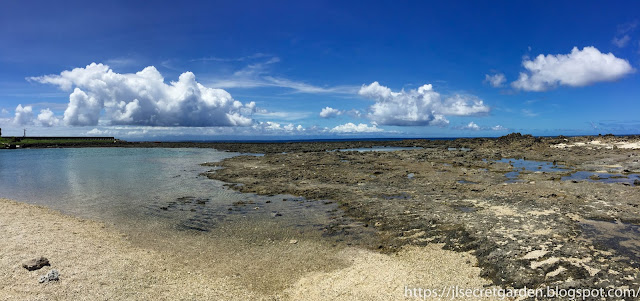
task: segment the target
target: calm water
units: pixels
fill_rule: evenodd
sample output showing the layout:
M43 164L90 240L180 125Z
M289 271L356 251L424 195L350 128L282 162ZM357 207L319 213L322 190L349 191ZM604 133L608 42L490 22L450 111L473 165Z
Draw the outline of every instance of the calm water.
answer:
M43 205L72 215L100 221L122 234L124 239L133 246L158 252L165 258L185 265L185 269L194 270L213 277L224 277L240 287L255 287L269 294L283 289L298 279L304 271L323 271L344 266L335 256L346 245L372 245L376 242L371 228L343 216L336 203L328 201L313 201L285 195L265 196L239 193L225 188L223 183L198 175L214 167L200 167L201 163L218 161L238 154L221 152L210 149L186 149L84 148L80 149L32 149L0 151L0 196L30 203Z
M567 181L586 181L591 182L614 183L624 183L628 184L632 186L638 186L636 181L640 181L640 174L630 174L626 175L622 174L602 173L586 171L578 171L570 175L562 177L562 180Z
M233 224L242 227L278 227L295 231L321 229L339 214L336 204L325 202L314 202L282 195L268 197L241 193L225 188L222 182L211 180L199 174L213 168L199 165L206 162L216 162L239 154L206 149L80 148L76 149L32 149L0 151L0 197L46 206L76 216L99 220L119 226L125 230L149 227L162 224L177 230L213 231Z
M187 196L219 198L231 193L222 189L214 182L198 175L209 169L198 164L217 161L236 155L236 154L204 149L163 149L81 148L79 149L29 149L14 151L0 151L0 196L7 198L45 205L69 213L85 216L119 214L123 211L134 212L139 211L140 205Z
M507 158L503 158L494 162L507 163L513 166L513 171L504 173L508 180L505 182L510 183L516 183L522 181L518 179L519 177L520 171L524 171L522 170L537 172L535 171L544 172L564 172L570 170L565 168L565 166L554 164L553 162L539 161L527 160L523 159Z

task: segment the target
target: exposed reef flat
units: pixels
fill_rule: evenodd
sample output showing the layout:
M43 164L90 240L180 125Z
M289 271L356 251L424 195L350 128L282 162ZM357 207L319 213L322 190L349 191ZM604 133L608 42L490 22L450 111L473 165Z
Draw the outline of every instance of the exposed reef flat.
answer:
M423 246L442 242L450 250L470 251L476 256L483 275L497 285L516 288L549 285L563 287L633 287L639 285L640 249L640 187L635 179L640 173L640 149L636 149L640 137L572 137L538 138L527 135L511 134L497 139L460 139L449 141L412 140L388 142L344 142L233 144L218 145L218 149L267 154L263 156L237 156L212 165L218 167L207 174L210 178L243 185L230 185L233 189L261 194L289 194L317 200L336 200L349 215L376 229L379 237L379 244L371 247L392 254L407 245ZM388 152L337 152L331 150L372 146L417 147L407 150ZM607 181L611 176L586 178L571 177L575 172L607 173L620 181Z

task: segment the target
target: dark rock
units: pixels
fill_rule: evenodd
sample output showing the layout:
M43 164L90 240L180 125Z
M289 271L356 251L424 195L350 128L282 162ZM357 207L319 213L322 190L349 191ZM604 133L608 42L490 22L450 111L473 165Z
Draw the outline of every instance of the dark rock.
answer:
M48 259L44 257L40 257L40 258L33 259L27 262L23 263L23 268L28 269L26 270L32 271L40 269L45 266L50 266Z

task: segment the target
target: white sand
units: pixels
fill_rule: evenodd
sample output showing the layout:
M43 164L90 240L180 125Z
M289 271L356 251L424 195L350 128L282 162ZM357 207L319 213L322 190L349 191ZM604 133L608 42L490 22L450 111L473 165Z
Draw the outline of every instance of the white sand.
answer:
M599 149L603 148L608 149L612 149L615 147L623 149L640 149L640 141L625 141L605 143L599 140L594 140L587 142L576 142L572 144L561 143L549 146L555 148L565 149L575 147L583 147Z
M443 287L482 288L491 284L486 280L478 277L481 269L471 266L476 263L475 258L468 253L459 253L443 250L441 245L432 245L425 247L406 247L395 256L385 255L364 250L352 249L346 249L342 254L353 263L347 268L327 273L312 273L299 280L289 291L291 297L295 300L420 300L406 291L405 288L437 289L439 293ZM427 298L427 300L440 300L440 298Z

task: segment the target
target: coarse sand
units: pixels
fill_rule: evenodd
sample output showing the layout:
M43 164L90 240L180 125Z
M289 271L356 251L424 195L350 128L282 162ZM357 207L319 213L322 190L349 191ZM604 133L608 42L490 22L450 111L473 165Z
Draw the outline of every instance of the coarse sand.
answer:
M303 240L293 244L288 240L261 247L260 252L248 252L246 256L232 252L222 252L194 258L181 258L180 252L164 251L160 248L143 246L118 230L99 222L68 216L46 208L0 198L0 300L407 300L405 288L440 288L450 286L469 288L480 288L491 285L488 281L480 277L475 258L469 253L449 251L435 244L424 247L407 246L396 254L388 255L354 247L330 248L327 244ZM23 262L42 256L47 257L52 265L36 271L28 271L21 266ZM268 275L254 278L240 276L224 263L250 268L253 273ZM60 280L43 284L38 283L38 277L55 268L60 272ZM181 257L191 257L193 252L186 252ZM251 281L261 281L263 288ZM296 265L304 268L294 269Z

